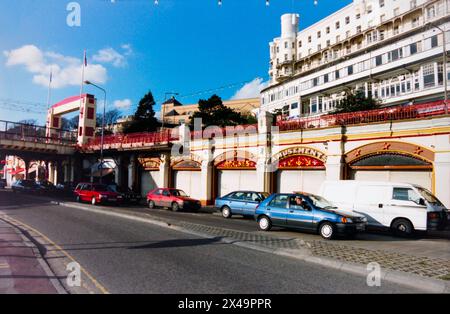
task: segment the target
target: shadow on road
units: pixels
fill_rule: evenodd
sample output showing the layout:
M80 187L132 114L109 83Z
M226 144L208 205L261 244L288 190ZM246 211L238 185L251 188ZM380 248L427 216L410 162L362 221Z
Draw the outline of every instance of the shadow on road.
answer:
M213 238L201 239L203 238L195 239L179 239L162 241L154 243L151 243L139 246L129 247L129 249L146 249L163 248L186 247L208 245L220 242L223 237L217 237Z

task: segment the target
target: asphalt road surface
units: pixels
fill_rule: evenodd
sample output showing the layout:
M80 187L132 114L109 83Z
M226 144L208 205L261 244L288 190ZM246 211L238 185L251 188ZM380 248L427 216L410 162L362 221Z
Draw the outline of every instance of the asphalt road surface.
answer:
M366 283L366 278L310 264L293 259L255 251L220 242L219 239L207 239L141 222L118 218L50 204L43 200L23 195L19 196L7 191L0 191L0 211L31 226L44 234L73 256L87 271L111 293L194 293L198 294L215 293L343 293L396 293L419 292L399 285L383 282L381 287L369 287Z

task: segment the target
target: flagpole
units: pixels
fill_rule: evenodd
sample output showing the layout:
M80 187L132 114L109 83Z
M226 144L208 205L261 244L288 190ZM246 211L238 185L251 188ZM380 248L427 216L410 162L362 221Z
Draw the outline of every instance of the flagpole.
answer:
M50 107L51 93L52 76L52 68L51 68L48 87L47 105L47 111L48 111Z
M81 76L80 93L80 109L81 111L82 103L82 99L83 89L84 81L85 69L87 61L86 54L86 48L84 51L82 62L82 71Z

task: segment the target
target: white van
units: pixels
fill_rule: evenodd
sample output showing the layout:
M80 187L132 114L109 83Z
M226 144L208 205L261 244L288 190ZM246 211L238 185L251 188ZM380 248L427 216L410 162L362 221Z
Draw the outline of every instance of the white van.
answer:
M318 194L329 200L340 208L349 210L366 215L369 226L391 228L396 234L410 234L417 230L435 230L444 227L447 222L447 211L444 206L431 192L420 186L412 184L388 182L376 182L345 180L339 181L325 181L322 185Z

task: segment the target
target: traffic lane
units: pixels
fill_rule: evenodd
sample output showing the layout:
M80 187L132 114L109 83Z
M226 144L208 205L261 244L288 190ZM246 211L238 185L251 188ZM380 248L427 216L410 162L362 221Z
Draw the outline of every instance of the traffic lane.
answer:
M392 236L387 232L367 232L359 234L354 239L342 237L330 241L335 243L348 245L364 249L381 250L398 253L409 254L417 256L450 259L450 239L439 239L420 236L409 238L404 238ZM194 223L247 232L262 233L276 237L291 238L297 238L305 240L322 240L321 236L313 233L309 233L274 227L270 232L265 232L259 231L257 224L254 220L235 215L230 219L226 219L216 214L181 212L173 212L169 210L159 209L154 209L150 210L143 207L132 207L127 209L133 211L146 212L158 218L172 219Z
M395 293L420 291L385 282L380 287L367 287L365 278L302 262L297 260L242 248L221 242L219 238L207 239L139 222L52 205L3 210L7 213L41 231L68 252L102 284L112 293L337 293Z

